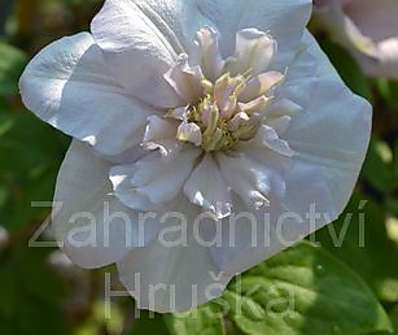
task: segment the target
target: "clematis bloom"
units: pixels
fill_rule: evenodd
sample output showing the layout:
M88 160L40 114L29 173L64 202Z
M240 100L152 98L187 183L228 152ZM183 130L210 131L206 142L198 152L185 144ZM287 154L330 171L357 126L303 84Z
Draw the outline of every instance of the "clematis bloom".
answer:
M91 25L91 33L85 32L56 41L38 54L27 67L19 83L24 104L41 119L74 138L58 176L54 201L61 206L53 212L53 229L65 252L74 263L86 268L94 268L116 263L121 281L136 299L139 307L162 312L187 310L220 295L231 278L271 256L333 220L341 213L351 194L367 149L371 123L371 107L366 101L352 93L344 84L305 27L311 15L311 0L168 0L107 0ZM313 204L322 215L309 223L306 214Z
M382 0L378 1L368 0L319 0L315 2L315 9L316 16L323 27L330 32L335 40L350 51L359 62L364 71L369 75L375 77L380 77L398 80L398 2L394 0Z

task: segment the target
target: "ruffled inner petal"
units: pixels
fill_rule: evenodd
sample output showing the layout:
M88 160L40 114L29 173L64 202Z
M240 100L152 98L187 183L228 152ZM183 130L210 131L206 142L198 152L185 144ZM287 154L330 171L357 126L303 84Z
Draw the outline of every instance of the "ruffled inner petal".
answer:
M117 166L111 169L110 176L116 196L127 206L134 209L143 210L147 210L155 208L172 200L179 194L184 183L191 173L196 159L201 151L197 149L189 149L180 152L173 160L165 160L157 153L150 154L133 164Z
M211 154L207 154L196 168L184 186L184 193L193 203L206 209L211 211L219 219L227 216L231 214L232 206L232 202L229 188L223 177L217 164Z

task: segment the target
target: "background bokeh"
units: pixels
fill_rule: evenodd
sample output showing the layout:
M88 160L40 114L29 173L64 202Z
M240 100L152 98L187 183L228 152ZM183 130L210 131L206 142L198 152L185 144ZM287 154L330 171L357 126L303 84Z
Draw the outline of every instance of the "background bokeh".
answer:
M150 320L145 313L139 320L134 320L134 302L128 298L118 298L113 302L111 319L105 319L103 311L104 270L86 271L76 268L55 248L29 248L28 243L33 234L49 214L49 208L32 208L31 201L50 201L52 197L57 172L70 140L41 121L24 109L18 94L17 81L28 60L41 48L59 37L88 29L89 23L102 4L100 0L0 0L0 335L71 334L75 335L168 334L167 330L160 315ZM356 210L361 200L369 200L365 210L367 216L365 246L358 247L358 230L356 225L350 225L342 246L338 248L333 246L325 229L316 235L323 245L360 275L374 292L393 320L397 320L398 286L398 83L385 80L367 78L349 54L332 42L328 36L312 25L313 32L343 78L353 91L369 99L374 106L374 126L370 150L356 191L350 205L350 209ZM113 288L122 290L114 275ZM334 223L338 232L343 223L338 221ZM238 332L232 328L229 333Z

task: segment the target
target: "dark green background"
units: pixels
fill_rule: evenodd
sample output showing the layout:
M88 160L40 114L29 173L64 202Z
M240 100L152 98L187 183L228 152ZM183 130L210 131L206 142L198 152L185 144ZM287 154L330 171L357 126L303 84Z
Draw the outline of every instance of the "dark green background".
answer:
M29 59L46 44L62 36L88 29L88 24L101 5L101 0L26 0L14 1L0 0L0 225L6 228L10 237L0 245L0 335L61 334L91 335L98 334L167 334L166 323L158 316L153 320L149 320L146 314L139 320L134 320L134 302L127 297L114 300L113 319L104 320L102 298L104 270L88 272L68 266L49 266L55 249L43 248L28 248L28 241L32 234L48 215L48 209L30 208L31 201L51 200L57 172L70 140L39 120L25 110L18 95L17 82L21 72ZM351 89L369 99L374 106L374 127L371 146L356 192L350 205L355 210L359 200L368 199L365 248L358 248L358 225L351 225L341 248L334 248L326 228L316 235L326 249L331 250L333 254L361 276L393 319L397 319L398 285L398 83L366 78L349 55L322 33L315 31L317 38ZM230 333L238 333L236 329L227 323ZM335 226L338 232L343 222L336 222ZM120 289L120 284L115 280L114 287ZM303 334L310 334L308 330L302 330Z

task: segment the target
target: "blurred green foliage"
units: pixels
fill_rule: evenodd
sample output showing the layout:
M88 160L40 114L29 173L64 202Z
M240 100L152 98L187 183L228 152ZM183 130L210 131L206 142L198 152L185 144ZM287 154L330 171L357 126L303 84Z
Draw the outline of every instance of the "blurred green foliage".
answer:
M164 334L189 335L200 334L287 334L292 335L331 334L338 335L382 333L390 328L389 315L398 332L398 83L367 78L348 54L322 34L317 34L317 38L347 84L355 92L369 99L374 104L374 128L369 152L357 189L347 210L355 214L349 227L342 218L309 238L314 242L321 242L322 250L311 243L303 243L275 257L244 275L239 287L234 280L223 297L209 305L183 315L152 316L144 312L140 319L134 318L134 305L131 299L115 299L112 317L109 321L104 317L102 295L103 271L80 271L79 285L49 264L49 258L54 249L28 248L28 241L32 234L48 215L48 209L32 208L31 201L51 200L58 169L69 143L69 139L37 119L24 109L18 94L18 79L25 65L35 52L54 39L88 28L89 22L101 5L101 0L0 0L0 225L9 232L8 240L0 243L0 335L72 334L79 335ZM266 293L268 285L277 283L293 286L299 300L295 316L288 320L263 314L268 294L278 295L284 292ZM243 301L244 312L223 311L223 302ZM368 200L364 210L366 215L363 246L358 240L363 232L358 212L363 200ZM247 291L257 285L259 289L257 295L248 296ZM345 237L337 248L335 241L342 233ZM76 297L81 298L87 296L86 302L74 303ZM80 287L85 280L88 285Z

